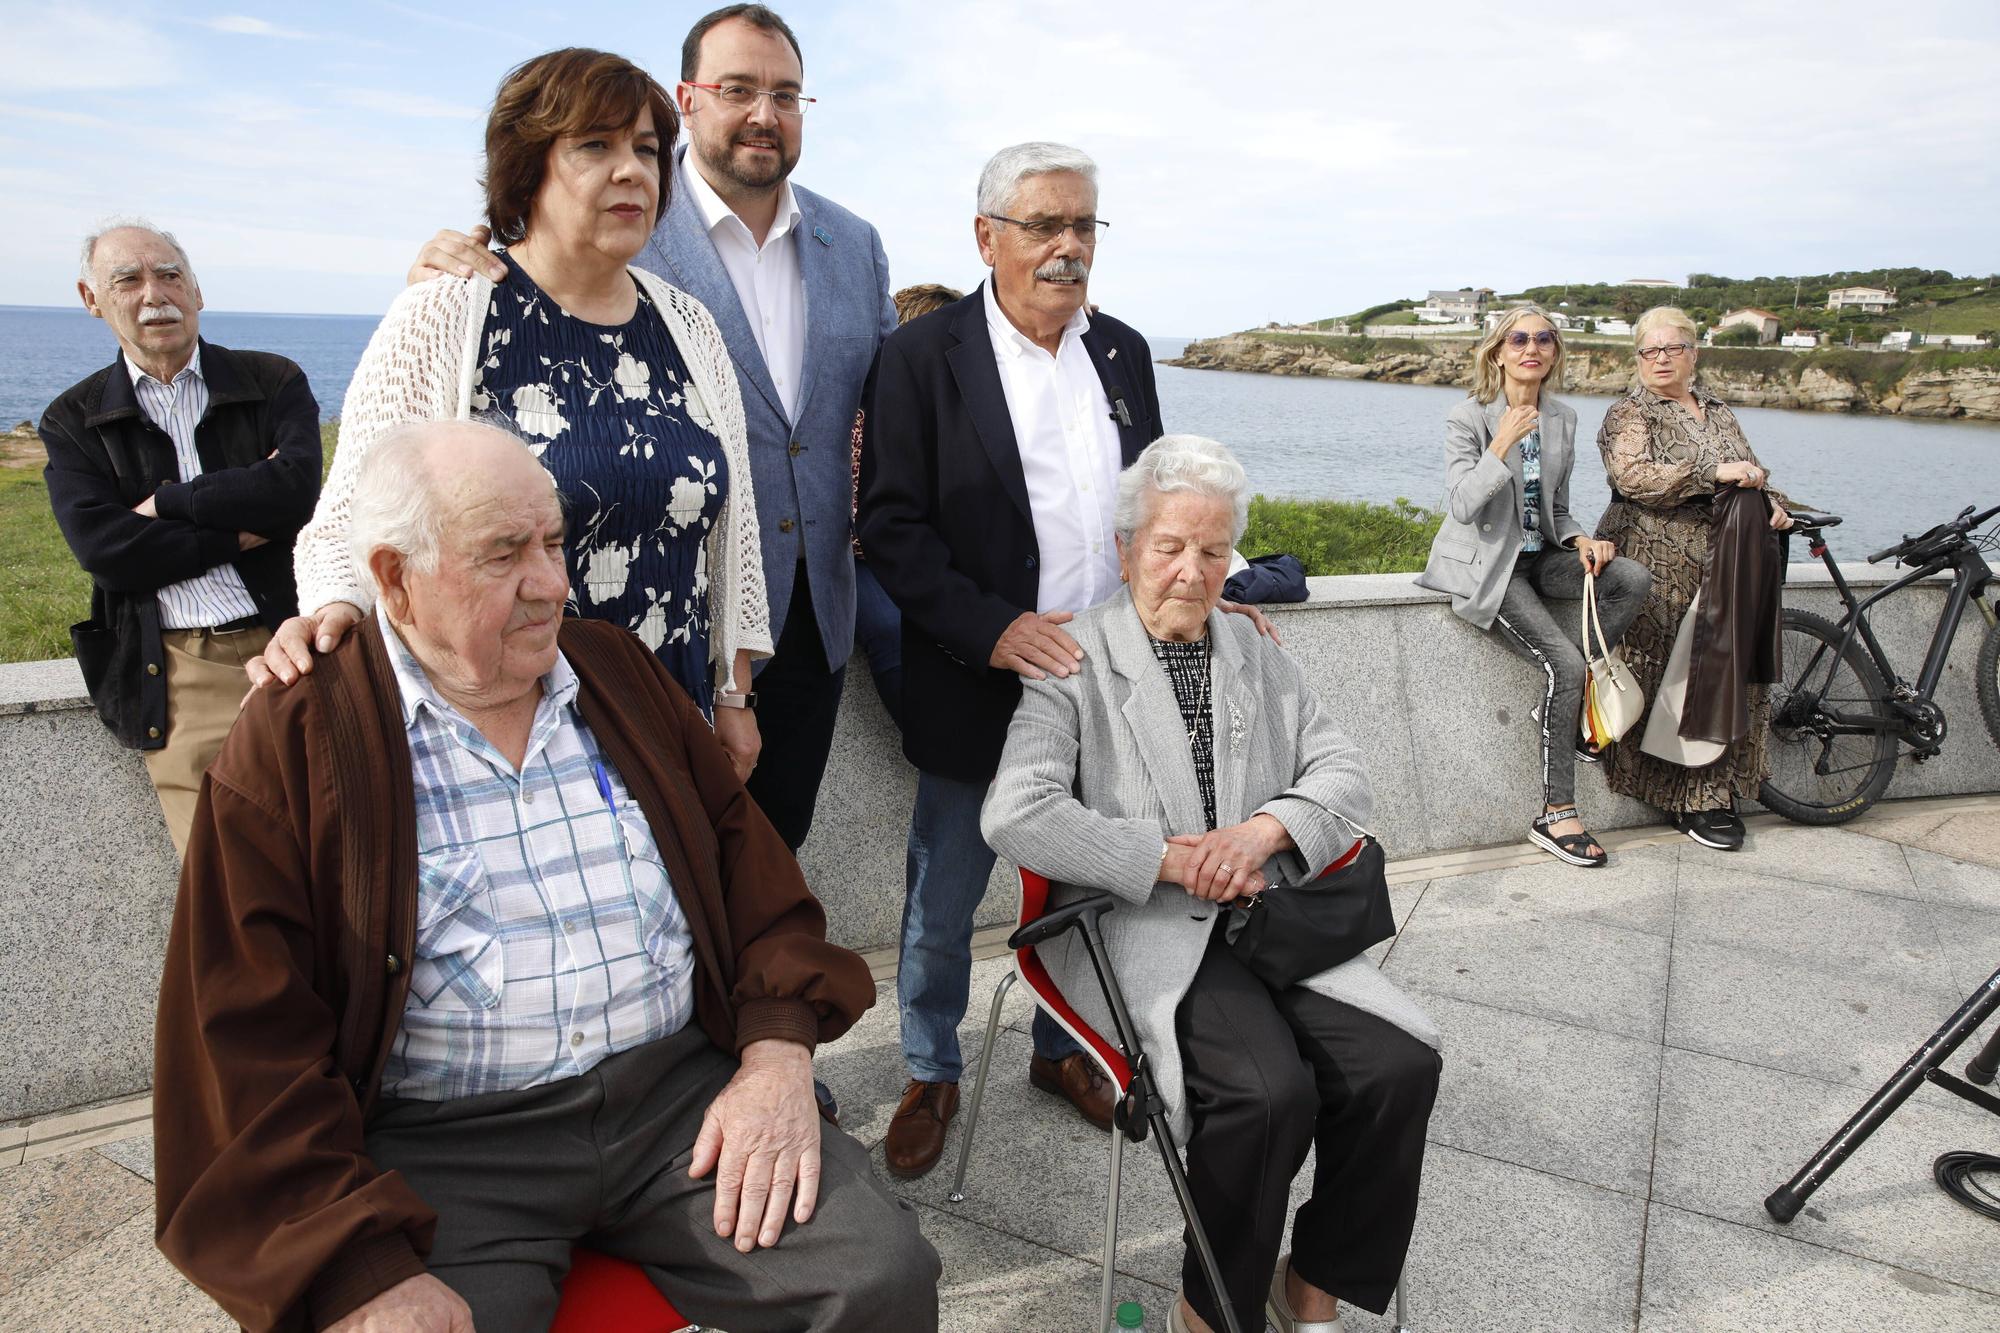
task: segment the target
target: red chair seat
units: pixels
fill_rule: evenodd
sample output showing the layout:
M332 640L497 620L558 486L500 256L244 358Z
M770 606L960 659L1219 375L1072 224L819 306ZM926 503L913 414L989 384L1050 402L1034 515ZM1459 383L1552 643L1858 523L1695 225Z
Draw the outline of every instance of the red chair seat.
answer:
M671 1333L690 1328L690 1322L678 1313L638 1265L578 1246L571 1254L571 1269L562 1286L560 1304L550 1327L552 1333Z

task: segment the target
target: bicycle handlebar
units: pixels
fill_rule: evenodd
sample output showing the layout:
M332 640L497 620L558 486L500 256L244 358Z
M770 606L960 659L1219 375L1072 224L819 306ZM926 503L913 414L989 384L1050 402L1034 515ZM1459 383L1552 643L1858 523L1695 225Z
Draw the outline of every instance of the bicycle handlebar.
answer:
M2000 513L2000 505L1975 515L1972 506L1968 506L1953 521L1938 525L1917 536L1906 536L1902 542L1866 557L1868 563L1873 564L1892 557L1908 556L1945 537L1962 537Z

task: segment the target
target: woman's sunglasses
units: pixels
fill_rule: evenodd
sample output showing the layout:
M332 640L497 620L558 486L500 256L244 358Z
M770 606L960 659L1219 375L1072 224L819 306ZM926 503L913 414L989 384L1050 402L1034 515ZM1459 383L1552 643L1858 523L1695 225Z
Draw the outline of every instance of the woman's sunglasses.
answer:
M1524 348L1531 342L1538 348L1545 349L1553 347L1557 340L1554 332L1547 330L1538 331L1532 334L1518 330L1507 333L1505 341L1507 345L1517 350Z

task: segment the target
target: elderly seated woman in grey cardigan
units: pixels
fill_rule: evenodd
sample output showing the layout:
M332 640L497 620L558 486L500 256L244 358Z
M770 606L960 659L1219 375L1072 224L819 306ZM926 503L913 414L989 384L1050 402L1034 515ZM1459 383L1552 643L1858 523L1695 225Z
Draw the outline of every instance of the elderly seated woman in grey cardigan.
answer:
M1124 901L1102 920L1105 943L1187 1158L1191 1188L1229 1290L1215 1294L1190 1254L1169 1328L1199 1330L1220 1326L1217 1300L1228 1299L1242 1328L1261 1328L1266 1309L1282 1333L1339 1330L1339 1300L1382 1312L1393 1294L1414 1224L1427 1125L1441 1070L1434 1025L1363 956L1275 992L1236 959L1221 928L1230 902L1279 882L1305 883L1348 851L1371 812L1371 793L1359 755L1321 705L1294 659L1245 620L1215 610L1248 507L1245 471L1222 445L1194 436L1166 436L1148 447L1120 478L1114 524L1126 590L1068 625L1085 656L1079 673L1027 683L982 817L982 831L999 854L1063 883L1058 899L1107 888ZM1043 961L1084 1020L1109 1031L1109 1014L1081 943L1073 933L1039 948ZM1310 1146L1317 1151L1312 1194L1295 1218L1289 1262L1280 1262L1289 1187Z

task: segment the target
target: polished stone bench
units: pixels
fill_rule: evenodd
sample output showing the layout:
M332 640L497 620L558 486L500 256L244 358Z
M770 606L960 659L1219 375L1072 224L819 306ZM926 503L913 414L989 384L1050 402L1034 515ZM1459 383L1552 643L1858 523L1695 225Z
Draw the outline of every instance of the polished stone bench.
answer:
M0 791L13 793L0 811L0 1122L142 1090L150 1084L151 1018L176 877L172 851L138 756L117 746L91 711L73 661L0 665ZM1281 634L1369 764L1377 798L1375 829L1393 858L1520 840L1539 802L1534 707L1541 685L1530 666L1452 617L1443 597L1415 587L1407 574L1312 579L1310 602L1273 610ZM800 860L827 910L831 937L858 949L891 944L897 936L903 895L904 840L915 780L864 670L856 670L846 692L816 821ZM1984 623L1972 616L1962 629L1939 697L1953 727L1943 755L1922 767L1904 762L1890 793L1903 797L2000 791L2000 754L1984 736L1974 693L1974 662ZM1893 598L1870 617L1892 659L1914 676L1943 597L1941 583ZM1606 792L1595 769L1578 773L1585 818L1600 831L1654 822L1657 811ZM1822 568L1794 566L1786 602L1829 614L1836 605ZM1012 909L1011 871L1001 866L981 920L1006 920ZM1880 586L1890 574L1859 565L1844 571L1857 586Z

